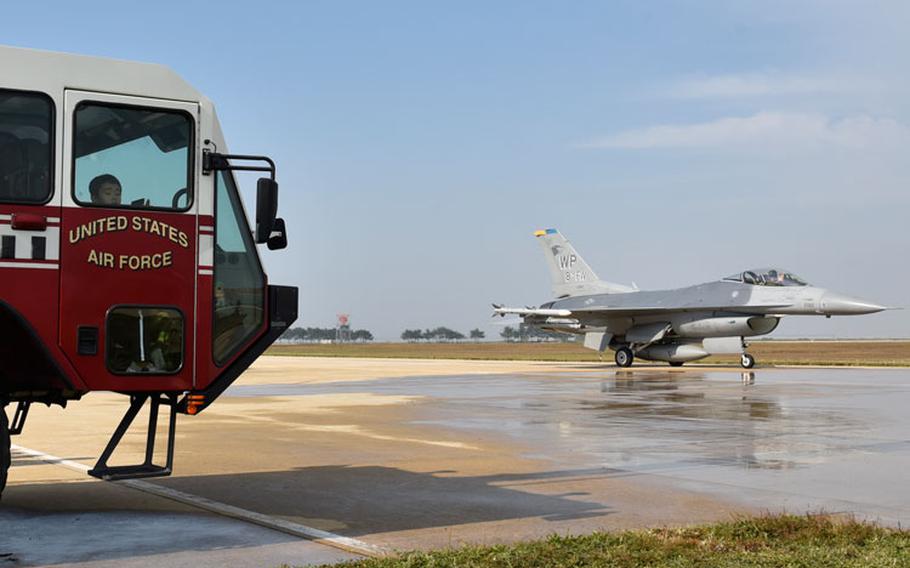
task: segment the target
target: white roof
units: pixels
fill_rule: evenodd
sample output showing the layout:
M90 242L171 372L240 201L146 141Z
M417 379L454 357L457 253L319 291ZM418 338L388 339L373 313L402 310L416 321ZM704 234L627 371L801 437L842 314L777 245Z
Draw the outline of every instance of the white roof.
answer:
M168 67L161 65L30 49L0 46L0 87L42 91L56 97L62 96L63 89L73 89L186 101L201 102L208 99Z

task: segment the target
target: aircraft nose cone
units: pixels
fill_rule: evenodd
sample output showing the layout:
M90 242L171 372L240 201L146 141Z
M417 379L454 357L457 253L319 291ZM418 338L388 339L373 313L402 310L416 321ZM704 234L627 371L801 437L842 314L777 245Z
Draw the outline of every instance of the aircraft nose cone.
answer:
M831 292L826 292L821 299L822 312L831 315L858 315L875 313L887 309L886 307Z

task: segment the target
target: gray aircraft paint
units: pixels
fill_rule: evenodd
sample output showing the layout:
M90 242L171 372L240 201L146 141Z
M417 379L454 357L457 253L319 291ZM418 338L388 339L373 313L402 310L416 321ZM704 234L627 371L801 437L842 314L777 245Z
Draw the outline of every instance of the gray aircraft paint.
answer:
M709 338L737 338L744 356L743 365L747 363L743 338L767 334L776 329L781 318L788 315L858 315L878 312L887 308L803 283L782 285L784 275L793 277L791 272L777 269L745 271L738 276L677 289L646 291L601 280L570 243L555 228L534 233L542 247L550 274L555 299L536 308L507 308L494 305L494 315L516 314L522 316L525 323L552 331L586 335L585 346L597 350L629 348L640 358L678 363L700 359L713 353L731 353L730 341L704 341ZM781 279L765 284L764 275L778 275ZM757 275L762 284L748 283Z

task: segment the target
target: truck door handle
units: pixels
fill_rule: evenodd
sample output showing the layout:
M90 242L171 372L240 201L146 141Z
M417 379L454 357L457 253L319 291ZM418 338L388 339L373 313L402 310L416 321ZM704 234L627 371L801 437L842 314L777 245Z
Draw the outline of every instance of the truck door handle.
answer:
M46 230L48 222L46 216L36 214L20 213L16 213L12 215L11 224L12 229L17 230L21 230L42 231Z

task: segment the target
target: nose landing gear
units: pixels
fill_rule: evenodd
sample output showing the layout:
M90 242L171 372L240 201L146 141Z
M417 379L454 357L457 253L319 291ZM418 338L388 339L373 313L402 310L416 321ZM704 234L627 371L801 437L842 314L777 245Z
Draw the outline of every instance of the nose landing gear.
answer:
M748 369L752 368L755 364L755 360L753 356L747 353L743 353L741 357L741 367Z

